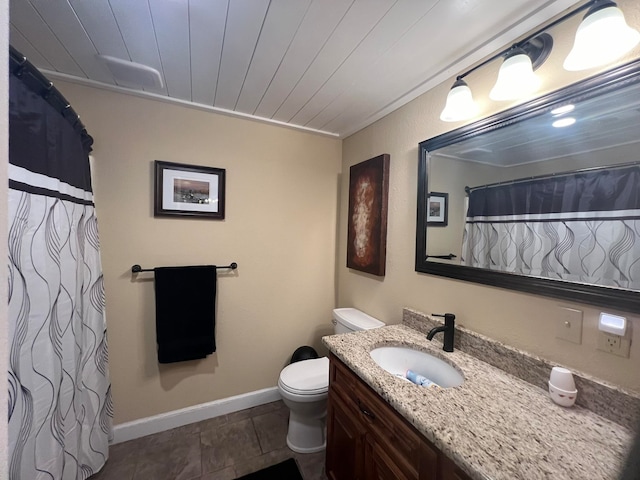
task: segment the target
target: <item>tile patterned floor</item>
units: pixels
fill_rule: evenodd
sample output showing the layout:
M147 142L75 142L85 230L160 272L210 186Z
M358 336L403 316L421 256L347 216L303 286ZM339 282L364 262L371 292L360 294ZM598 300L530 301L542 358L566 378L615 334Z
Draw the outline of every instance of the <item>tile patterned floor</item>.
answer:
M110 457L104 468L89 480L231 480L292 457L296 459L304 480L327 480L324 471L324 452L313 454L298 454L291 451L286 445L288 410L282 402L278 401L137 439L110 447Z

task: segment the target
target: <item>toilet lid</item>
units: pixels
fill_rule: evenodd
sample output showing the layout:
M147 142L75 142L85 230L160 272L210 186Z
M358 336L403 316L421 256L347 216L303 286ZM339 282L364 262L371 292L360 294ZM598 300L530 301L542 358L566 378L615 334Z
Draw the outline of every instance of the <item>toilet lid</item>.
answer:
M321 393L327 391L329 382L329 360L326 356L321 358L305 360L293 363L284 368L280 374L280 384L287 390L293 393L304 395Z

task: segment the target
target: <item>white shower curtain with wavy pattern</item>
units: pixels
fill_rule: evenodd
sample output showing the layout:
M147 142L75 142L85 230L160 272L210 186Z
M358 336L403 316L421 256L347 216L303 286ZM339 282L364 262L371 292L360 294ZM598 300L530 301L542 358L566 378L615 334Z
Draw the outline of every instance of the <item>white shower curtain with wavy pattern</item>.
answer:
M12 77L10 101L9 230L9 480L69 480L85 479L99 470L107 459L112 415L104 309L104 293L97 224L90 181L88 147L69 123L45 101Z
M640 164L609 168L471 189L463 239L462 264L477 267L514 273L636 290L640 290Z

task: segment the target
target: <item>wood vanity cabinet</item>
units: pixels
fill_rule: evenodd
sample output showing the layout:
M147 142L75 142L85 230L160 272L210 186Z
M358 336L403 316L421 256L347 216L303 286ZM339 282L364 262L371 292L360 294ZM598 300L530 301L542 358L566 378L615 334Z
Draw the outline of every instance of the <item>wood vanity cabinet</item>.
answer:
M330 354L330 378L327 420L326 474L330 480L470 480L468 476L437 449L335 356Z

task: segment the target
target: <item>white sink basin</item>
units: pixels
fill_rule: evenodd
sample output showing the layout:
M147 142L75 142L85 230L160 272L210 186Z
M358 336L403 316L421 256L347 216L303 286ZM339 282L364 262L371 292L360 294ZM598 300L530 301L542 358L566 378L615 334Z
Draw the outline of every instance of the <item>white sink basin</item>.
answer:
M446 388L459 386L463 384L464 378L458 370L444 361L427 353L408 347L400 347L390 346L388 347L381 347L371 350L370 354L373 360L381 367L388 372L394 375L404 377L407 370L411 370L416 373L424 376L441 387Z

